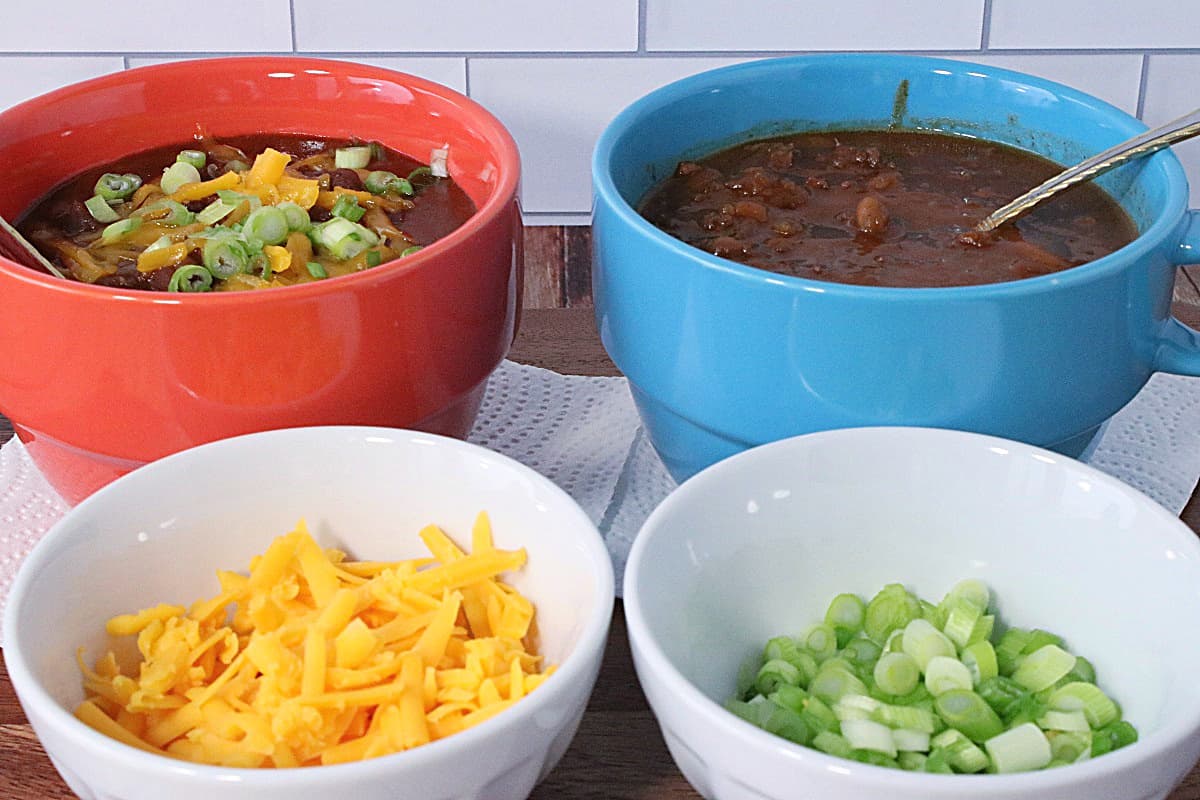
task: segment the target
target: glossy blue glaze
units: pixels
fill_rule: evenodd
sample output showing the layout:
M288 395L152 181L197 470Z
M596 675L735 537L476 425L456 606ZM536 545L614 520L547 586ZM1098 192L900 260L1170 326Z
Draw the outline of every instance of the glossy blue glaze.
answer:
M1069 164L1144 129L1138 120L1095 98L1049 81L991 67L924 57L851 54L791 57L736 65L681 80L641 98L616 117L601 136L594 153L593 284L597 321L605 348L627 378L652 441L674 476L680 479L747 447L814 430L878 424L947 427L998 435L1077 454L1097 427L1135 395L1156 369L1200 375L1200 335L1169 317L1175 268L1200 246L1200 222L1187 208L1187 182L1175 155L1164 152L1114 171L1100 181L1132 215L1142 233L1136 241L1108 257L1065 272L1019 281L975 287L904 289L837 284L776 275L714 257L657 231L633 209L646 191L681 160L747 139L794 130L900 125L968 134L1016 145ZM907 99L897 96L907 80Z

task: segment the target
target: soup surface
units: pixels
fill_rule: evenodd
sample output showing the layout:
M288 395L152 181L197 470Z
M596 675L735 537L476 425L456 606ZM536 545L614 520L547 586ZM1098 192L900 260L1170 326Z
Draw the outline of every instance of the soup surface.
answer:
M379 144L288 134L269 134L214 139L199 134L193 142L141 152L78 175L51 191L28 211L17 227L65 276L83 282L130 289L196 292L253 289L302 283L361 271L411 254L456 229L477 210L468 195L448 177L435 177L444 164L429 166Z
M1137 234L1136 226L1120 206L1098 187L1087 183L1060 195L986 237L970 230L991 211L1060 171L1053 162L1010 147L967 137L922 132L853 131L797 134L745 143L694 161L680 161L674 174L652 189L642 201L640 213L665 232L712 254L773 272L825 281L897 287L941 287L995 283L1044 275L1092 261L1129 243Z

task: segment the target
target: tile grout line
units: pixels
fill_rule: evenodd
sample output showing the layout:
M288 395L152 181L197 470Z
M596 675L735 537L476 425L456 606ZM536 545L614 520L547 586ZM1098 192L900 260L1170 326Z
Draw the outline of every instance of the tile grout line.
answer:
M648 14L648 0L638 0L637 15L637 54L642 55L646 54L646 22Z
M297 44L296 23L295 4L295 0L288 0L291 43L291 49L293 53L298 53Z
M1147 84L1148 86L1150 54L1143 53L1139 80L1138 97L1135 114L1138 119L1142 119L1145 106Z
M993 0L984 0L983 4L983 8L980 49L983 53L989 52L990 44L991 26L992 16Z

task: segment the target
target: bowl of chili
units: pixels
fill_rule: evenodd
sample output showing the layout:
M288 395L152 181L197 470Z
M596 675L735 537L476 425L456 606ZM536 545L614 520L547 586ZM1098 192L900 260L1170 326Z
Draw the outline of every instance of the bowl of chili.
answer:
M0 319L11 360L0 378L0 405L43 473L73 503L133 467L196 444L264 429L323 424L379 424L463 436L474 420L489 374L504 357L515 333L520 299L517 190L520 160L512 137L490 112L451 89L414 76L348 62L286 57L256 57L180 62L119 72L52 92L0 113L0 163L7 185L0 211L30 237L62 277L0 258ZM442 200L442 208L421 209L430 200Z

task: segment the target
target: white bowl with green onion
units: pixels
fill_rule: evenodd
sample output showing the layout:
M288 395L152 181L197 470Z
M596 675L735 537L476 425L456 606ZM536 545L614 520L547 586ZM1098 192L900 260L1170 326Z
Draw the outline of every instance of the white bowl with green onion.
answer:
M1200 756L1200 649L1200 541L1185 524L1132 488L1074 460L1024 444L968 433L912 427L832 430L768 444L716 464L680 486L646 521L631 552L624 583L625 607L637 673L678 767L703 796L720 800L775 798L933 800L965 797L1151 800L1166 798Z

